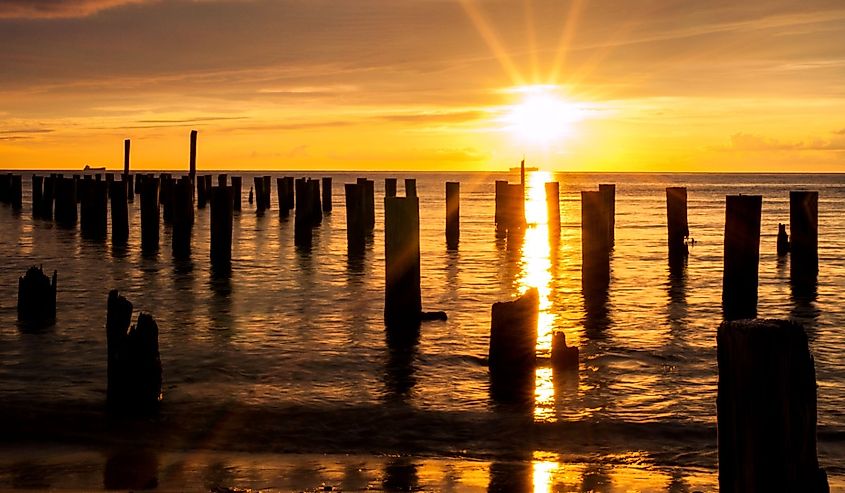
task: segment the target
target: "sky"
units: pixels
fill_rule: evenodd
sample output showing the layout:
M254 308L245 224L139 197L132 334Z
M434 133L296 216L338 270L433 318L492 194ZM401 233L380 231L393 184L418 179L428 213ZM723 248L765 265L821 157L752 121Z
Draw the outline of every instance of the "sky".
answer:
M199 131L198 169L497 170L516 166L524 156L527 164L558 171L731 171L844 172L845 164L845 3L841 0L630 0L1 0L0 9L0 168L80 169L84 164L122 168L123 139L132 138L132 169L187 169L190 129Z

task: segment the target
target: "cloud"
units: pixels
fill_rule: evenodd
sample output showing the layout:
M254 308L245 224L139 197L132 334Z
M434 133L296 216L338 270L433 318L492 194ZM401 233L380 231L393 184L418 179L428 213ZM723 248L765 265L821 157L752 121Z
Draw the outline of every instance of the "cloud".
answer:
M14 141L29 140L34 138L40 134L50 133L55 130L48 128L19 128L17 129L6 129L0 130L0 141Z
M712 150L723 151L769 152L802 151L845 151L845 139L837 136L845 134L840 130L831 132L837 137L831 139L823 138L813 138L806 141L799 141L789 142L754 134L740 132L732 135L729 144L724 146L714 146Z
M488 113L481 111L460 111L444 112L432 112L410 113L382 115L378 119L391 122L431 124L432 123L462 123L471 122L483 119Z
M5 18L67 18L86 17L102 10L129 4L142 3L149 0L3 0L0 4L0 19Z

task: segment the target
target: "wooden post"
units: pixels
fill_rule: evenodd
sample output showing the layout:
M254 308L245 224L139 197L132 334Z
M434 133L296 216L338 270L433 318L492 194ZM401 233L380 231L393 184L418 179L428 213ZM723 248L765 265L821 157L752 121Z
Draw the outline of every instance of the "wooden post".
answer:
M32 192L31 196L32 200L32 217L37 218L41 217L41 206L43 199L43 185L44 177L33 174L32 179Z
M131 141L127 138L124 142L124 169L123 174L125 176L130 174L130 153Z
M549 232L559 234L560 230L560 207L559 182L549 182L544 184L547 209L547 223Z
M784 256L789 253L790 249L789 237L786 231L786 225L781 223L778 224L777 249L777 256Z
M416 197L417 195L416 183L416 179L411 178L407 178L404 180L405 192L406 197Z
M365 227L365 222L363 200L363 186L357 184L344 183L346 215L348 252L351 254L361 254L365 249L366 236Z
M599 190L602 194L605 212L608 216L607 222L608 226L608 233L609 243L612 248L615 242L615 198L616 184L599 184Z
M29 328L37 329L52 325L56 317L57 271L53 272L52 279L46 276L41 267L32 266L26 272L24 276L19 278L19 286L17 304L18 321L24 324Z
M506 187L508 182L505 180L495 180L495 211L494 220L497 227L497 231L505 231L507 228L505 224L505 218L504 213L506 197Z
M162 369L158 344L158 327L153 317L145 313L139 313L136 325L130 328L133 307L131 303L119 294L117 290L112 290L108 297L106 330L107 334L108 373L107 382L107 400L111 409L129 412L149 412L156 409L162 397Z
M112 246L124 246L128 243L129 232L127 194L129 187L127 181L115 181L110 184L111 194L110 192L111 215Z
M168 224L172 223L173 213L172 201L173 193L173 186L174 182L172 176L167 173L160 174L160 201L162 209L162 217L165 223Z
M322 177L322 211L325 213L331 213L332 209L332 177Z
M386 277L384 314L387 325L399 325L410 322L419 321L422 311L421 298L419 224L419 199L415 196L385 198L385 245Z
M304 248L310 248L312 243L312 232L313 220L312 216L313 200L311 196L313 189L305 178L298 178L295 183L295 189L296 201L294 229L294 242L297 247Z
M503 211L501 211L504 217L504 223L507 229L508 234L510 234L522 231L526 225L524 201L524 187L520 184L505 184L505 198Z
M190 135L190 143L189 166L189 174L192 184L196 183L196 161L197 139L197 130L191 130Z
M446 182L445 187L446 211L446 234L447 248L453 250L458 248L460 233L460 182Z
M228 185L228 178L227 174L218 174L218 181L217 186L220 187L224 187Z
M159 179L151 175L147 175L144 179L143 189L140 195L141 203L141 248L143 253L148 254L157 253L159 248L160 207L159 198Z
M224 185L212 188L211 198L210 255L212 265L221 266L227 266L231 264L232 237L233 217L233 206L232 191L230 187Z
M53 205L55 194L55 184L57 179L54 173L44 179L42 195L42 201L39 212L42 218L48 220L53 220Z
M682 264L685 257L688 253L688 249L685 241L689 234L687 214L687 191L686 187L666 187L668 245L670 265Z
M829 492L825 471L820 469L816 452L817 388L813 358L809 351L807 337L803 327L793 322L778 320L742 320L723 322L718 329L717 352L719 374L717 405L718 426L719 490L724 493L785 491Z
M142 174L137 173L133 176L135 177L134 184L134 194L136 195L140 195L143 185L143 181L144 175Z
M726 197L726 212L724 246L724 263L722 305L725 319L730 320L756 317L760 233L762 196L737 195Z
M608 222L609 218L605 208L606 201L601 191L581 191L581 235L582 257L582 283L585 293L590 293L607 287L610 279L610 270L609 266L610 258L610 239L608 233Z
M0 202L9 204L10 200L11 173L0 174Z
M375 229L375 204L374 181L367 179L364 183L366 212L367 212L366 223L367 229L371 232Z
M213 178L212 175L203 175L202 178L205 182L204 188L205 192L205 198L206 202L210 201L210 195L213 182Z
M320 181L315 179L309 179L308 182L310 189L309 194L312 202L310 210L311 223L313 227L322 223L322 210L320 186Z
M242 177L238 176L232 176L231 180L232 184L233 198L233 210L237 212L241 211L242 180Z
M203 175L196 178L196 186L197 208L200 209L204 209L206 205L207 201L207 195L206 182Z
M515 301L493 303L492 309L488 362L490 376L492 397L496 400L513 401L533 401L536 363L536 348L539 305L539 294L537 288L531 288Z
M286 177L276 177L277 193L277 198L279 205L279 215L280 219L288 218L290 213L289 209L287 207L287 192Z
M791 239L790 254L790 268L792 281L802 283L813 283L817 279L818 271L818 191L790 191L790 235Z
M271 210L271 202L272 180L271 176L263 176L262 179L263 186L262 190L264 194L264 206L265 210Z
M108 202L107 185L104 181L90 180L86 180L81 205L81 216L82 220L80 227L83 236L98 240L102 240L106 238L108 226L107 218Z
M287 189L286 198L287 196L287 206L288 210L293 210L295 206L295 202L294 177L285 177L285 182Z
M59 226L70 228L75 227L77 220L77 209L76 188L75 183L73 178L57 178L56 185L55 218Z
M22 208L22 176L17 174L12 175L11 182L11 204L12 210L16 212L20 212Z
M256 176L254 178L254 186L256 202L256 214L260 216L263 215L265 208L263 199L264 195L263 191L264 182L262 177Z
M385 178L385 197L395 197L397 194L397 178Z
M173 197L172 251L173 257L177 259L185 259L190 257L191 253L191 236L194 217L192 198L193 187L189 176L183 176L174 184Z

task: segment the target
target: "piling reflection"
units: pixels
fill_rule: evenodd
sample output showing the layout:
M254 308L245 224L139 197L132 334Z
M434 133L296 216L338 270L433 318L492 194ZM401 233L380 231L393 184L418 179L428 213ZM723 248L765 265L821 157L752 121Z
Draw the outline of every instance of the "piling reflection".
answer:
M415 491L419 490L419 480L416 463L407 458L400 457L391 459L385 464L384 475L382 486L383 490L389 492L402 492Z
M420 329L419 325L407 327L395 327L385 330L387 351L388 351L385 366L384 379L387 399L391 401L406 402L411 396L413 389L416 384L416 375L415 360L419 341Z
M150 450L118 450L109 455L104 466L103 477L103 485L105 490L150 490L158 487L158 476L159 460L157 454Z
M818 321L821 312L816 305L818 294L818 283L816 279L796 281L794 278L790 283L791 292L790 297L792 307L790 311L790 318L794 319L802 324L806 330L811 341L815 338Z
M530 461L505 462L491 462L489 469L489 481L487 489L488 493L518 493L535 491L533 487L534 483L532 465Z

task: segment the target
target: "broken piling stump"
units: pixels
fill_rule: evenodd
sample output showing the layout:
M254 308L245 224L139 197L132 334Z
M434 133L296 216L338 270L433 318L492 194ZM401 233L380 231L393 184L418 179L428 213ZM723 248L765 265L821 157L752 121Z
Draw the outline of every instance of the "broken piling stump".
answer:
M53 272L52 279L47 276L40 267L31 266L26 272L24 276L19 278L19 284L17 304L18 321L29 327L38 328L51 325L55 321L56 315L57 271Z
M491 314L491 326L488 359L492 397L497 400L533 400L535 379L536 357L537 326L539 307L539 294L537 288L531 288L516 300L493 303Z
M460 233L460 182L446 182L445 187L446 211L446 234L447 248L453 250L458 248Z
M717 354L719 375L717 396L719 477L720 491L726 493L783 492L829 492L826 475L819 466L816 450L817 390L813 358L809 350L807 337L803 327L794 322L778 320L742 320L724 322L718 327Z
M760 233L762 196L737 195L726 197L726 212L724 242L724 264L722 301L724 318L727 320L750 319L756 318Z
M310 193L311 201L312 201L310 213L311 222L312 226L316 226L322 223L322 210L320 186L320 181L316 179L309 179L308 180L309 187L311 188Z
M107 183L99 180L85 180L82 199L80 205L80 229L83 236L91 239L102 240L106 238L108 226L107 220L108 200Z
M158 327L153 317L145 313L140 313L135 326L130 327L133 305L116 290L111 290L108 297L106 329L107 333L107 400L110 407L115 410L144 413L155 410L162 398L162 371L158 343Z
M786 231L786 225L779 222L778 226L777 247L777 256L784 256L789 253L790 249L789 237Z
M551 363L554 370L559 371L565 371L578 370L579 366L579 347L567 346L565 333L561 331L555 331L552 338Z

